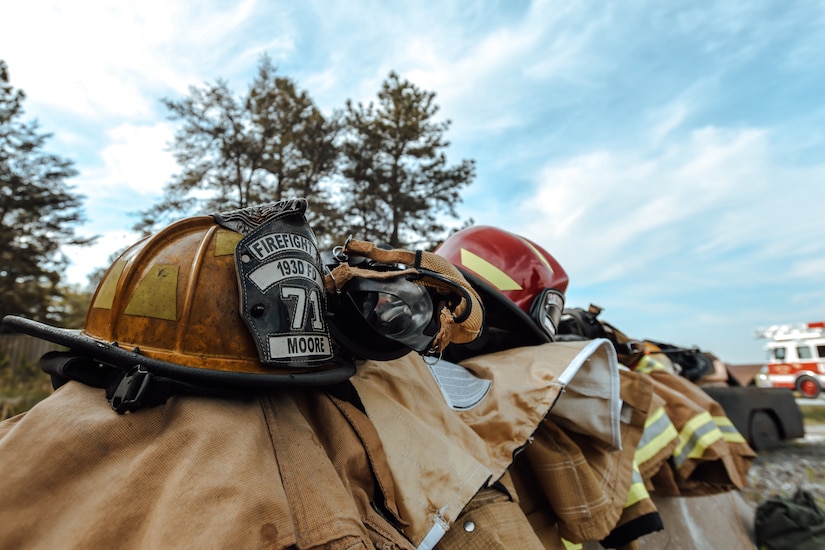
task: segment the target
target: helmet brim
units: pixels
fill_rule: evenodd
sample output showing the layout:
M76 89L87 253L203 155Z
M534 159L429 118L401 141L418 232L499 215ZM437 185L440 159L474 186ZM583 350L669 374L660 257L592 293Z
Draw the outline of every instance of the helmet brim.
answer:
M544 344L553 340L523 311L514 303L505 297L480 278L462 267L457 267L479 295L485 311L485 319L481 334L477 340L468 344L453 344L445 350L445 357L453 362L479 355L520 347Z
M96 361L126 371L137 365L141 365L151 373L203 386L245 389L255 388L266 389L290 386L329 386L345 381L355 373L355 366L353 362L336 360L338 364L335 368L313 371L297 371L293 373L250 373L188 367L152 358L137 352L121 348L115 343L107 343L87 336L81 330L60 328L17 316L8 315L3 318L3 323L18 332L55 343L87 356Z

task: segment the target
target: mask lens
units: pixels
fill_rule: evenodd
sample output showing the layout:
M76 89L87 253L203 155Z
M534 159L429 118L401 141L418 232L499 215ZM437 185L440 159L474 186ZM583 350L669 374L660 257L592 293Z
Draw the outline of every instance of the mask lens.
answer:
M413 314L409 306L397 296L383 292L378 294L376 303L372 312L374 315L374 325L377 330L386 336L394 336L403 334L414 324Z
M434 308L430 295L423 286L401 279L386 281L370 280L363 285L371 290L362 294L360 312L363 317L379 334L404 344L414 350L422 353L427 351L433 337L423 333L432 320Z

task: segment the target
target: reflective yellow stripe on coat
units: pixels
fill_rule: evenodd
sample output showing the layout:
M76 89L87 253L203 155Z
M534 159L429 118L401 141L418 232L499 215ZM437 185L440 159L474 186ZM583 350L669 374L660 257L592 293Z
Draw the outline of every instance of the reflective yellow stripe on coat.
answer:
M631 486L628 493L627 501L625 504L625 509L645 499L649 499L650 496L646 488L637 463L635 459L632 466L633 468L631 482Z
M711 445L725 438L709 412L701 412L689 420L679 433L679 443L673 452L674 465L678 470L688 459L701 457Z
M730 419L726 416L714 416L713 419L715 423L722 433L725 441L729 443L737 443L746 444L747 442L741 434L735 427Z
M671 443L679 435L669 416L667 415L664 407L659 407L647 417L642 437L637 447L635 454L635 464L642 464L646 462Z
M648 355L643 355L632 369L632 370L639 373L646 374L656 370L661 370L665 371L668 369L658 361Z

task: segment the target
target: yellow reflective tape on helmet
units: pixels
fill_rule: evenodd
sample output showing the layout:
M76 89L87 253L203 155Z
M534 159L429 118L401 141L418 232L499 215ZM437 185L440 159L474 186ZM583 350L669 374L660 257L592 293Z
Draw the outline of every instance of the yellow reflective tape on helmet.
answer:
M733 424L731 420L726 416L714 416L713 419L715 423L722 433L726 442L731 443L746 443L745 439Z
M523 290L519 284L503 271L486 260L467 250L462 248L461 251L461 261L462 265L473 271L501 291L510 290Z
M95 296L95 302L91 307L97 307L101 309L112 309L112 304L115 299L115 292L117 289L117 284L120 279L120 274L123 273L123 268L126 267L126 260L118 260L113 264L105 278L100 284L100 288L97 292L97 296Z
M231 255L235 253L235 250L238 243L244 236L240 233L224 229L219 229L216 234L215 239L215 256Z
M581 543L574 543L560 537L560 540L565 550L582 550L583 546Z
M688 459L701 457L709 446L718 441L723 439L723 434L716 425L712 417L709 412L702 412L689 420L679 434L679 443L673 452L674 464L679 469Z
M627 508L643 500L651 498L646 488L637 463L635 458L632 465L632 479L627 500L624 507Z
M552 267L548 261L540 251L536 249L536 247L531 243L525 239L521 238L519 239L530 248L538 259L546 266L550 273L555 273Z
M177 286L179 267L175 265L155 264L140 282L123 314L169 320L177 320Z
M634 455L634 460L640 464L644 464L673 441L678 438L678 433L670 418L667 415L664 407L660 407L651 414L646 419L643 433Z

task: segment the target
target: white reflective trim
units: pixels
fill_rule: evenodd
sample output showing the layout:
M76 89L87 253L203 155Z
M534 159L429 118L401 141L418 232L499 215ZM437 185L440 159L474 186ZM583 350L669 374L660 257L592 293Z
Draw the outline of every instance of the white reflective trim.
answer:
M427 365L449 407L454 410L469 410L480 404L489 392L492 386L492 381L475 376L472 372L460 365L441 359L433 363Z
M321 288L323 284L320 275L313 262L299 258L288 257L263 264L256 269L249 273L248 277L260 290L264 292L270 287L286 279L296 278L300 278L314 281Z
M441 519L441 521L436 521L436 523L427 534L422 541L417 547L417 550L432 550L435 546L443 537L446 533L446 527Z
M302 235L287 233L275 233L264 235L248 243L247 249L260 260L264 260L269 257L283 251L289 251L304 252L309 254L314 257L317 253L317 249L311 239Z
M284 336L269 336L270 355L273 360L282 359L290 359L328 357L332 357L330 341L325 335L288 335Z

